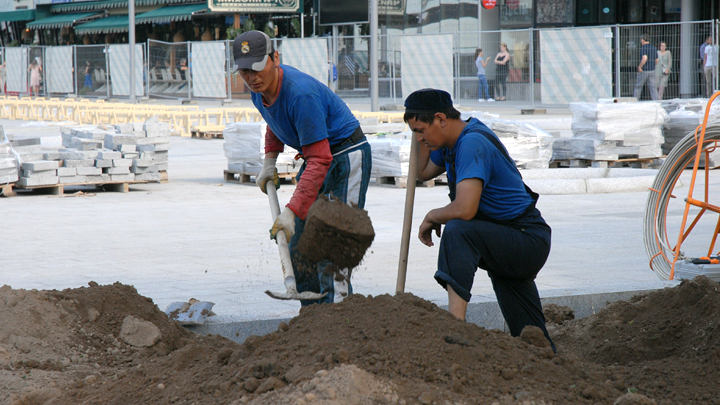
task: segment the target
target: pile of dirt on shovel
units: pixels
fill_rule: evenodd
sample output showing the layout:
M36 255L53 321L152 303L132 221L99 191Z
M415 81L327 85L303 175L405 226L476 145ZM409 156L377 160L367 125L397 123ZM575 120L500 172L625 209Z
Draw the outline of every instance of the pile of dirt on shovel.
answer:
M718 284L702 277L678 286L610 305L596 315L550 327L559 351L555 356L538 331L527 328L519 339L460 321L429 302L412 295L366 297L355 294L340 304L305 307L299 316L265 337L252 337L240 345L219 336L199 336L172 322L147 298L140 296L132 286L117 284L56 291L15 290L5 285L0 290L0 404L49 404L243 404L637 404L720 403L720 351L717 314L720 310Z

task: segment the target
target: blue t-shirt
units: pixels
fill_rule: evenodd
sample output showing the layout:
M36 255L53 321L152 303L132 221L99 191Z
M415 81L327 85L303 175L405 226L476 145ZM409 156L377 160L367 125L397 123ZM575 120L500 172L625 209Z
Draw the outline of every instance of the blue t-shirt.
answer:
M271 106L265 107L260 93L251 93L252 101L268 125L279 140L299 151L305 146L327 138L331 146L338 144L350 137L359 125L357 120L343 101L324 84L310 76L290 66L282 65L283 73L282 84L277 98Z
M655 60L657 57L657 49L653 45L648 43L649 44L642 45L641 49L641 53L640 57L647 55L647 60L645 64L642 68L643 72L655 71Z
M533 202L532 198L525 189L521 176L517 169L490 140L485 137L483 133L493 137L498 138L490 129L476 118L472 118L465 127L452 150L444 148L432 152L430 158L435 165L445 166L449 183L456 184L465 179L474 178L481 179L484 184L478 208L481 213L498 220L507 220L515 218L524 212ZM452 169L453 159L455 168L454 173Z

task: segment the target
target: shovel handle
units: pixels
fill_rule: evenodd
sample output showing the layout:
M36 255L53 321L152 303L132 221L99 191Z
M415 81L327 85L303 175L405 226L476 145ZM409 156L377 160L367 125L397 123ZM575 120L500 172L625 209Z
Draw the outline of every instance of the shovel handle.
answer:
M295 278L289 251L288 242L284 231L279 231L276 236L276 239L279 250L285 285L288 292L295 292L297 291ZM277 191L273 183L265 187L266 188L271 210L273 222L275 221L280 214L280 209L277 195Z
M418 143L413 134L411 141L411 146L409 162L407 186L401 243L401 248L399 256L398 274L396 285L396 294L404 293L405 287L407 269L412 222L417 175Z

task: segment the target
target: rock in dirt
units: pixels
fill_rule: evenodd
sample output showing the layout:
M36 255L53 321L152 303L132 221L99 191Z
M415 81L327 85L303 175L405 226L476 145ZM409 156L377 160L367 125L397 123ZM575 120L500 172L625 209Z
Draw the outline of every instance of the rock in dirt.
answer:
M370 218L365 210L353 207L337 199L330 200L326 197L321 197L316 200L309 209L303 235L297 246L297 251L313 262L319 262L323 260L329 260L340 269L346 268L353 269L361 262L367 250L372 244L375 234Z
M555 304L548 304L543 306L543 310L546 322L551 323L559 324L561 325L568 321L574 320L575 318L574 310L567 306L562 306Z
M341 365L329 371L322 370L312 379L297 385L291 385L255 398L249 404L256 405L272 404L283 405L307 404L326 405L366 405L395 404L399 403L399 397L390 383L384 382L371 374L353 365Z
M156 325L151 322L141 320L132 316L127 316L123 321L119 337L128 344L137 347L149 347L154 345L161 337L161 331Z
M547 348L551 347L550 341L548 341L543 332L539 327L530 325L525 327L521 332L520 337L521 340L531 345L541 348Z

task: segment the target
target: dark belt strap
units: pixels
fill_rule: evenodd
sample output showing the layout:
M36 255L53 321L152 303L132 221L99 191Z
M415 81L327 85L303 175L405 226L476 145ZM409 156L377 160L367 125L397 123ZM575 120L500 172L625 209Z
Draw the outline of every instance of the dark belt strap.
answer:
M346 149L356 144L365 140L365 136L361 128L357 127L353 134L349 137L337 144L330 147L331 151L331 154L335 155L337 153L341 152Z

